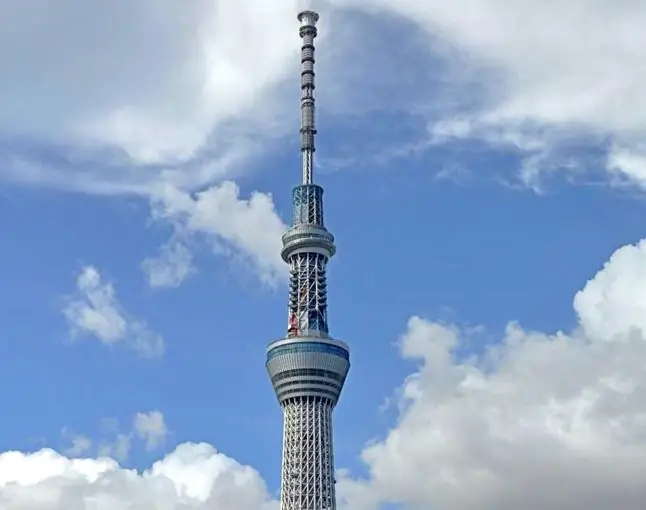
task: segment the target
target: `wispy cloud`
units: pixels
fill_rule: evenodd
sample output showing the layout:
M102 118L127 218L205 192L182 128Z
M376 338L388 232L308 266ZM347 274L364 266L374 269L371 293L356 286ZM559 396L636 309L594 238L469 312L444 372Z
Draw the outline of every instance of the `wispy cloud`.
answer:
M144 357L154 357L162 355L164 351L164 341L162 337L150 329L145 322L134 317L125 310L119 302L113 284L103 280L98 270L92 266L85 266L76 279L76 293L68 299L68 304L63 308L63 313L69 325L72 338L87 335L94 337L104 344L109 345L123 344Z
M194 272L193 261L193 254L185 244L174 238L161 247L159 254L155 257L150 257L145 259L142 264L142 268L146 276L149 285L153 288L173 288L177 287L188 277Z
M646 133L646 101L639 85L646 80L646 71L640 63L646 58L646 41L641 28L646 21L646 5L638 2L597 1L593 5L584 0L555 4L532 0L511 4L495 0L460 0L452 2L409 0L386 2L382 0L332 0L340 8L361 6L367 9L379 8L400 15L426 32L427 44L426 62L447 58L446 44L456 50L447 57L459 59L462 68L451 68L451 88L456 82L466 84L476 76L478 85L440 105L446 111L433 119L436 133L447 128L446 121L452 122L449 136L454 139L479 138L489 144L528 152L532 162L525 165L539 172L554 168L554 156L571 143L586 139L594 146L610 135L624 148L625 158L609 155L613 168L625 161L622 171L638 180L643 180L642 172L635 169L633 153L640 154L639 143Z
M169 432L167 428L163 414L157 410L146 413L139 412L135 415L133 425L133 430L136 435L145 442L146 449L150 451L159 447L164 441Z
M166 424L164 415L157 410L146 412L137 412L133 418L131 428L124 433L119 430L119 424L116 420L108 419L103 420L103 432L99 437L91 438L87 435L74 433L67 428L63 429L62 433L63 439L68 440L72 444L64 449L65 454L71 457L78 457L92 455L97 455L101 457L111 457L122 463L127 460L133 447L136 446L136 440L142 441L146 451L153 451L159 449L163 444L170 432Z

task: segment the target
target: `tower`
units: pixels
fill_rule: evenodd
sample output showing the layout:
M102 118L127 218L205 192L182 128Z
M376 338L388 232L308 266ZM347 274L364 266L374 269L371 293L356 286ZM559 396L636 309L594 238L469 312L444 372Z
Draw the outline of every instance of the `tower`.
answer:
M334 236L325 229L323 213L323 188L313 183L313 157L315 149L314 42L317 32L318 13L304 10L298 17L302 41L301 60L301 130L302 184L293 188L293 223L283 237L282 259L289 264L289 290L287 336L268 345L266 367L284 415L283 448L281 486L281 510L336 510L333 452L332 412L339 398L349 367L349 349L346 344L331 337L328 330L326 265L335 252Z

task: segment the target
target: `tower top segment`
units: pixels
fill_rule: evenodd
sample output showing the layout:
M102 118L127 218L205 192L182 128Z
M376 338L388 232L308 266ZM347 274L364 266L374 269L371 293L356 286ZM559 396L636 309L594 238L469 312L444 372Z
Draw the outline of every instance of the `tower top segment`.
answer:
M297 18L301 22L301 26L315 26L319 19L319 15L317 12L310 10L304 10L298 14Z
M317 132L315 125L315 101L314 97L315 81L315 75L314 71L315 57L314 39L317 35L316 24L319 18L318 13L307 9L297 16L301 24L299 34L302 39L301 56L301 124L300 128L301 138L302 172L302 184L307 185L313 184L313 158L315 150L315 136Z

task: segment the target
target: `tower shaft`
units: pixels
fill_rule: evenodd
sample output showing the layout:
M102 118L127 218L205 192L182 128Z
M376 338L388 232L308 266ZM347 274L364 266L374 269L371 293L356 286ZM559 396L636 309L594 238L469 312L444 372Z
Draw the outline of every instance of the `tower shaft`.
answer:
M282 258L289 266L288 324L286 337L271 343L268 348L266 366L284 415L283 451L281 486L281 510L336 510L332 423L332 412L337 403L350 367L349 349L346 343L333 339L329 334L327 307L327 263L335 253L334 237L325 227L323 213L323 188L313 183L313 169L314 137L316 133L314 115L314 39L317 33L318 14L311 11L299 13L300 35L303 40L301 56L301 128L302 184L292 189L293 219L291 227L283 236Z
M284 407L284 421L281 500L281 509L336 509L335 495L332 435L332 405L329 399L313 397L298 397Z

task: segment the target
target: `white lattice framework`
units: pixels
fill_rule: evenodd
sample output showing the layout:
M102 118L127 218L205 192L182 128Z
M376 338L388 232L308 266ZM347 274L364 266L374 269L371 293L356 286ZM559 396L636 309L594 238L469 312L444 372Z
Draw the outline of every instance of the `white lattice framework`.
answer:
M305 333L311 331L328 332L327 317L327 287L326 274L327 256L317 253L299 253L290 257L290 268L288 317L294 321L298 332Z
M329 399L318 397L298 397L289 400L283 405L284 419L283 452L281 488L281 510L336 510L333 452L332 425L332 403Z

